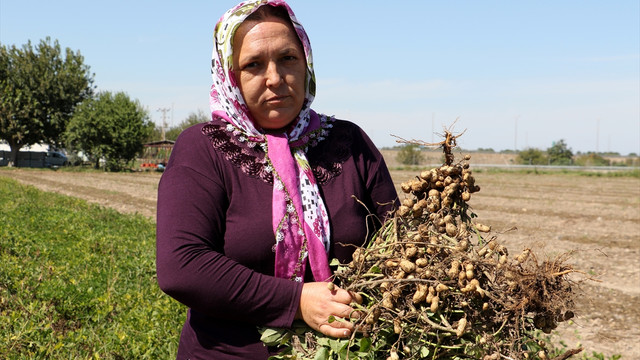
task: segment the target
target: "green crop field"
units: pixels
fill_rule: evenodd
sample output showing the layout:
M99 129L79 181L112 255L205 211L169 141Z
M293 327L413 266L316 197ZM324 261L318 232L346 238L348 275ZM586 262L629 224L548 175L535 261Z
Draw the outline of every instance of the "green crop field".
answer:
M141 215L123 215L114 210L87 204L85 201L45 192L21 185L15 181L0 176L0 359L42 359L46 358L69 359L163 359L175 357L180 328L184 320L185 312L182 306L159 291L155 277L155 224Z

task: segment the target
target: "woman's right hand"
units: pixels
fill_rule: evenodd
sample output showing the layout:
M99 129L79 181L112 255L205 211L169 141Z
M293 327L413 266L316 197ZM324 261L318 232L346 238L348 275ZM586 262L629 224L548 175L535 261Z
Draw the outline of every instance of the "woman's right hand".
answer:
M354 324L348 319L355 318L359 315L349 304L356 301L356 297L351 293L336 286L332 286L325 282L304 283L298 312L296 318L301 319L311 327L325 335L337 338L347 338L354 332ZM335 321L329 322L330 317L335 317Z

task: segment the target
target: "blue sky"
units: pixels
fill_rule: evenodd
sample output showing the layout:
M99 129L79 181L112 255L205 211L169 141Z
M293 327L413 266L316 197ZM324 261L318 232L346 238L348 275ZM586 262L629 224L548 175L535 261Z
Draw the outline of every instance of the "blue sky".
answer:
M454 132L466 131L458 143L464 149L491 148L495 150L551 147L553 141L563 139L574 152L605 151L640 154L640 0L594 1L590 0L542 1L384 1L292 0L288 2L308 32L312 43L318 88L314 109L352 121L363 127L379 147L396 145L394 135L427 141L438 140L433 134L456 121ZM35 43L48 36L59 41L62 47L79 50L94 73L97 90L124 91L144 105L157 123L163 118L159 108L172 108L167 119L175 125L197 110L208 111L209 69L213 28L218 18L237 2L228 0L182 1L115 0L107 2L67 0L50 1L0 0L0 41L3 45Z

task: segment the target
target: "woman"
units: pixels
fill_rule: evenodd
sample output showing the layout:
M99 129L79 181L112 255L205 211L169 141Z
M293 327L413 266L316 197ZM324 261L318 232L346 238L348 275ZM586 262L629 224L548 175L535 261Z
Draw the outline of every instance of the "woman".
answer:
M382 156L363 131L354 124L315 113L310 107L315 94L315 81L308 38L289 7L282 0L261 0L242 3L225 13L216 26L212 66L213 84L210 95L212 122L189 128L180 135L159 185L157 224L157 272L159 284L163 291L189 307L178 350L178 359L264 359L278 351L261 344L257 327L290 327L294 319L302 319L311 327L329 336L348 338L354 329L349 321L327 322L330 316L348 318L352 312L353 295L342 289L329 290L331 271L329 259L336 258L343 262L349 261L355 245L362 245L378 223L392 208L397 195Z

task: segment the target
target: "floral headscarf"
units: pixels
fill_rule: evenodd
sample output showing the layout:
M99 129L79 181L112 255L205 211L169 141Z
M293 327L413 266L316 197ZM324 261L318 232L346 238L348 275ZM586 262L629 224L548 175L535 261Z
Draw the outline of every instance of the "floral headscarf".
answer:
M324 140L325 131L321 125L327 119L309 108L315 96L315 81L310 44L306 32L288 5L283 0L254 0L240 3L225 13L216 25L214 33L214 48L212 58L212 71L213 83L210 94L210 105L213 117L228 123L227 128L242 141L250 145L259 144L265 151L269 169L273 172L273 189L272 220L276 243L274 247L275 257L275 276L294 280L299 282L303 280L308 259L315 281L327 281L331 275L328 263L329 237L330 231L327 211L305 154L308 142ZM292 129L283 134L277 135L265 134L253 121L249 110L237 85L233 67L233 37L240 24L260 7L265 5L284 7L303 46L307 64L305 101Z

